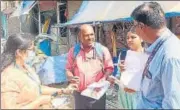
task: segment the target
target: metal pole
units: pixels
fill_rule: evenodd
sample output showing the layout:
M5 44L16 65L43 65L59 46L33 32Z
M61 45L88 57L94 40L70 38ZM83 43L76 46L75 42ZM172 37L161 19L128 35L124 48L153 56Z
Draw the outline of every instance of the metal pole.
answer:
M38 12L39 24L39 34L41 34L41 16L40 7L40 3L39 2L41 1L38 1L38 6L39 12Z
M98 26L98 38L100 43L102 40L101 32L102 30L102 25L100 23Z
M71 28L67 27L68 33L67 40L68 38L67 42L68 40L67 44L68 50L69 50L71 46L70 45L70 41L71 43L70 38L70 29Z
M95 30L95 37L96 35L95 39L98 43L99 38L98 37L98 29L97 25L94 25L95 27L94 26Z
M61 23L60 22L60 18L59 7L59 2L57 0L57 10L56 8L57 16L57 24ZM61 35L59 33L59 26L57 29L57 36Z
M21 26L21 22L20 18L21 14L19 17L20 23L20 33L22 33Z

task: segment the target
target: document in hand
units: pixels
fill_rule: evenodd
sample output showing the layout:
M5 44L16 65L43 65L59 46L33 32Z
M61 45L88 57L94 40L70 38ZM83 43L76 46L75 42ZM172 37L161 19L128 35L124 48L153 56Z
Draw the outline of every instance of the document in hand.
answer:
M125 62L126 67L124 72L121 74L121 78L120 79L124 85L126 87L134 90L139 91L140 87L140 85L141 81L144 68L147 60L149 56L147 54L133 51L129 50L128 49L126 57Z
M81 93L81 95L96 99L97 100L99 100L105 93L108 89L110 85L110 83L108 81L104 80L103 81L97 82L95 82L91 84L86 88L88 89L83 90ZM97 92L98 91L93 90L96 88L101 88L101 90Z
M115 78L112 74L110 77L111 78L114 80L114 84L115 83L122 89L124 89L124 85L122 81L116 77Z

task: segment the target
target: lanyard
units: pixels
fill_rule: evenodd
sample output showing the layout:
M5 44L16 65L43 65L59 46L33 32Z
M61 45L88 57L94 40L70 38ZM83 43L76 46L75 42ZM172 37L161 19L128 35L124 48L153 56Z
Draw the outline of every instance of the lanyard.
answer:
M167 38L160 40L160 41L155 47L149 57L146 63L145 70L144 68L143 75L143 79L144 77L145 76L146 76L151 79L152 77L152 75L150 74L148 74L148 70L150 63L154 57L156 53L162 45L169 37L165 37Z
M31 74L29 70L27 69L25 73L30 79L38 85L39 89L39 91L40 95L42 93L41 89L41 85L39 81L37 80L39 79L37 79L31 75L29 74ZM14 65L17 69L21 69L21 67L19 67L15 62Z

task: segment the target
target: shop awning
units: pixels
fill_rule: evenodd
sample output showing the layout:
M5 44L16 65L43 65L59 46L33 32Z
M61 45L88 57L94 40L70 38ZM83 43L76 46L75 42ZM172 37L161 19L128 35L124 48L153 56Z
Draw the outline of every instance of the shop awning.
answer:
M104 22L110 22L126 20L132 20L130 16L131 13L136 7L144 2L148 2L146 1L83 1L77 13L73 16L71 20L63 24L57 24L56 26L58 27L70 25L87 23ZM179 16L180 16L180 1L155 1L157 2L161 5L166 14L166 17Z

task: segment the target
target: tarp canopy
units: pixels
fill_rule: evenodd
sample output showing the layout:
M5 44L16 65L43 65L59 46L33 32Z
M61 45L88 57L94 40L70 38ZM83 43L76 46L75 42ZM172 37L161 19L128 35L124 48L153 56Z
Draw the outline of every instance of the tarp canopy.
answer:
M83 1L77 13L73 16L71 20L63 24L57 24L56 26L58 27L70 25L87 23L104 22L110 22L126 20L132 20L132 18L130 16L131 12L139 5L148 1ZM180 16L180 1L155 1L157 2L161 5L166 14L166 17L179 16Z

